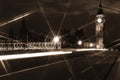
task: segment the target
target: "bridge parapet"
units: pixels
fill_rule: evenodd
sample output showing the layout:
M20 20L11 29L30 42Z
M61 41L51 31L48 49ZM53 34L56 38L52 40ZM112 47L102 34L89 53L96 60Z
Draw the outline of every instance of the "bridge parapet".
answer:
M28 43L22 42L17 43L19 42L14 42L12 43L0 43L0 51L11 50L22 50L26 49L35 50L43 50L48 49L46 50L51 49L61 49L61 43L59 42L56 44L52 42L26 42Z

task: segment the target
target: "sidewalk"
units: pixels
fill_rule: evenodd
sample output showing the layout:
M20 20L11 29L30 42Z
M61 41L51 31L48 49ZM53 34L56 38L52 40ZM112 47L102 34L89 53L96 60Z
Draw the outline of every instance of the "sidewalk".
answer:
M120 56L119 56L113 67L108 75L107 79L105 80L120 80Z

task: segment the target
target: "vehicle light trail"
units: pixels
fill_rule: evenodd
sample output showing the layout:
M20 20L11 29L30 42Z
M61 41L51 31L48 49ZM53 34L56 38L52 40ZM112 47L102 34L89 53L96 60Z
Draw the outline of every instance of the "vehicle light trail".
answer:
M85 48L87 49L77 49L74 51L107 51L109 49L104 49L92 48L87 48L89 49Z
M29 58L38 57L49 56L60 55L67 54L71 54L73 52L71 51L64 51L66 52L62 51L56 51L52 52L46 52L32 53L21 54L7 55L0 55L0 60L11 60L18 59Z

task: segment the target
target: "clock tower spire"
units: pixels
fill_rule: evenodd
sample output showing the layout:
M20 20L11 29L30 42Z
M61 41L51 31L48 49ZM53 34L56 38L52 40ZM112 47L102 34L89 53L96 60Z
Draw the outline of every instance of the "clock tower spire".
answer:
M96 47L99 48L104 48L104 25L105 21L104 16L105 18L103 11L102 5L102 1L100 0L99 3L98 11L96 17Z
M98 14L103 14L102 2L103 1L99 0L99 5L98 10Z

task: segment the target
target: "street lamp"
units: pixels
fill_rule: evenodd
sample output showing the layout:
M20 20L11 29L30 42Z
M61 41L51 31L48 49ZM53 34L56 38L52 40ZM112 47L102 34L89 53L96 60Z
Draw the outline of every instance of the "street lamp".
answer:
M56 36L53 38L53 42L55 43L55 49L59 48L58 47L58 43L60 39L60 37Z
M78 45L82 45L83 42L80 40L78 41Z
M57 36L56 35L53 39L54 43L58 43L60 38Z
M90 47L93 47L95 45L92 43L90 43Z
M97 44L96 48L100 48L99 44L98 46Z

